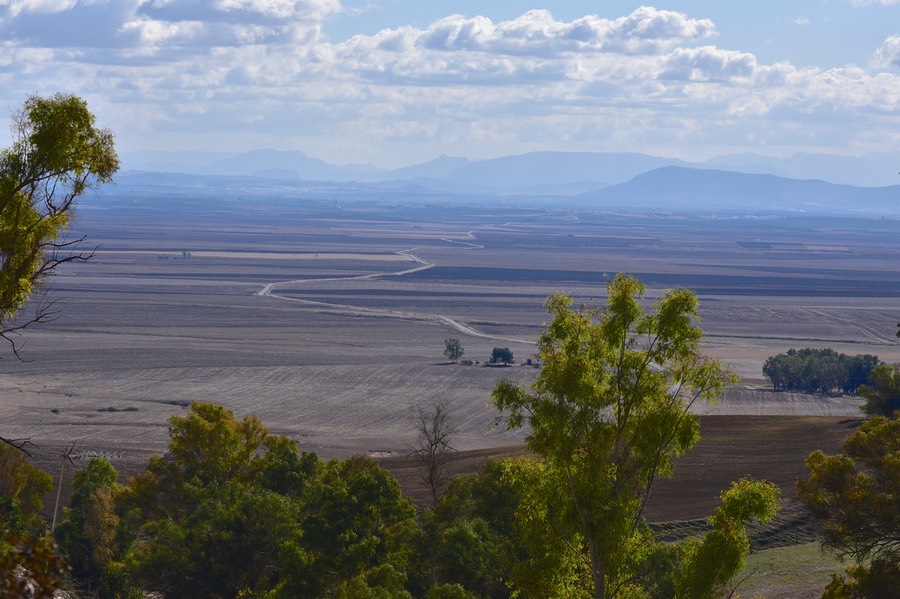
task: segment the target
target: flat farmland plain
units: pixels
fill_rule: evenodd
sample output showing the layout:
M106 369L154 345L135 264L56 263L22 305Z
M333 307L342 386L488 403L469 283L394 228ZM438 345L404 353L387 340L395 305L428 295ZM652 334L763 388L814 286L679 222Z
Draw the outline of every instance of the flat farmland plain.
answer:
M527 384L538 370L522 365L503 368L449 364L442 355L444 338L460 337L467 358L485 361L495 346L510 346L520 364L532 354L546 316L542 304L550 293L568 293L578 302L603 302L605 277L625 271L648 283L648 304L676 285L694 288L700 296L706 351L728 364L745 379L715 406L700 406L701 414L744 415L859 416L857 400L767 392L759 369L767 356L795 347L831 347L846 353L872 353L888 361L900 361L895 330L900 317L900 252L897 221L791 217L719 218L488 206L404 205L339 198L222 198L131 195L114 191L84 204L74 231L100 246L89 263L68 265L50 283L59 318L24 334L23 363L8 355L0 362L0 397L4 435L31 438L48 461L73 440L84 450L121 450L135 465L166 446L168 418L196 399L224 404L241 416L254 413L275 432L291 435L305 448L326 456L403 454L414 439L413 408L446 400L459 424L458 449L482 449L520 443L524 434L498 428L489 393L503 376Z

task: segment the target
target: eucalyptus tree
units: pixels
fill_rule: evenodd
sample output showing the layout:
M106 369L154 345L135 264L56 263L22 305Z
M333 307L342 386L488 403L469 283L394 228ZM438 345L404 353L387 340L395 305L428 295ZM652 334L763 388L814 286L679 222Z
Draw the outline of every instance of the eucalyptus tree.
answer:
M12 117L12 146L0 152L0 336L8 340L17 351L12 335L26 326L53 318L52 303L41 302L31 317L13 319L45 277L64 262L86 260L90 254L76 250L83 238L67 239L64 235L73 214L76 199L99 184L110 182L119 165L112 132L95 126L95 119L84 100L74 95L56 94L50 97L30 96Z
M599 598L628 596L640 586L635 564L644 547L649 547L653 537L644 525L643 513L656 477L672 475L674 458L686 451L699 440L699 419L688 410L698 399L714 400L735 376L700 352L701 330L698 326L698 301L694 292L686 289L671 290L649 311L640 303L646 287L636 279L621 274L607 283L608 300L605 307L574 307L572 298L560 294L550 297L546 306L553 319L539 340L540 356L544 366L529 390L505 379L493 392L494 404L506 414L506 424L510 429L529 423L528 446L543 458L556 488L546 510L549 528L573 539L579 538L586 568L590 573L592 596Z

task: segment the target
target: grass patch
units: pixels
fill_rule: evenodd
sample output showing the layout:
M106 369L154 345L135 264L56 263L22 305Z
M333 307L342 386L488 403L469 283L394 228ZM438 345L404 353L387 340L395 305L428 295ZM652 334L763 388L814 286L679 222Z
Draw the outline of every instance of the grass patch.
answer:
M819 542L810 542L799 545L779 547L756 552L749 556L745 568L734 580L744 580L737 590L743 597L752 597L757 594L769 597L819 596L825 585L830 581L832 573L842 572L848 564L842 563L835 555L821 551Z

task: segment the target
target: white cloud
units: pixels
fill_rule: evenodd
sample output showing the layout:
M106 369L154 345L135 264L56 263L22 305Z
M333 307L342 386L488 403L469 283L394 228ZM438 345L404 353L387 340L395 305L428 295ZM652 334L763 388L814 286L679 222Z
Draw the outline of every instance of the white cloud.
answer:
M665 59L660 77L664 79L677 79L695 81L721 81L738 78L748 78L756 72L756 59L752 54L720 49L710 46L699 48L677 49Z
M873 67L881 69L892 68L900 68L900 35L895 35L886 39L883 45L877 50L872 58L871 63Z
M0 0L0 7L7 6L11 16L15 17L24 12L52 13L65 11L70 9L76 5L77 0Z
M15 107L28 92L75 91L102 109L101 122L117 131L121 143L135 147L294 147L338 162L379 160L390 154L421 158L430 152L493 154L533 149L638 150L665 152L693 146L744 144L746 139L764 140L785 152L800 141L838 150L841 144L873 144L884 136L871 135L900 113L900 74L895 72L900 54L900 36L888 38L867 68L799 68L785 62L765 65L755 54L717 45L717 31L711 20L644 6L616 19L590 15L561 21L545 10L533 10L507 20L449 15L422 27L402 25L331 42L322 36L322 20L344 9L336 0L139 0L18 2L19 12L13 17L10 0L0 2L0 103ZM57 7L57 12L36 12L38 6Z
M217 0L216 5L224 11L237 11L255 13L279 19L296 18L311 19L319 19L329 14L338 12L342 9L339 0Z
M567 22L556 20L548 10L531 10L514 19L496 24L484 16L468 17L454 15L438 20L422 31L409 27L383 30L373 36L358 36L350 41L362 45L374 42L374 47L381 50L401 52L413 47L452 52L479 52L499 54L551 57L569 53L610 52L631 54L656 52L679 43L710 37L716 33L712 22L706 19L690 19L681 13L640 6L628 16L612 20L595 16L587 16Z

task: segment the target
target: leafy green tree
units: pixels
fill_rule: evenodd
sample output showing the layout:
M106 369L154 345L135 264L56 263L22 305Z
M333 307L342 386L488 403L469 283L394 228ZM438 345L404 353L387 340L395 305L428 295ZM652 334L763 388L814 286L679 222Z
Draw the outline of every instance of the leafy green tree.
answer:
M869 416L881 415L891 417L896 410L900 410L900 365L890 365L882 363L874 368L871 372L868 383L859 387L858 393L867 400L862 408Z
M0 336L13 343L10 335L31 324L48 320L53 314L51 306L45 303L39 304L34 315L24 320L12 320L43 278L63 262L86 259L89 254L71 253L81 240L68 240L62 237L72 215L75 200L95 185L110 182L119 165L111 131L95 128L95 119L82 98L71 95L58 94L48 97L30 96L12 118L13 145L0 153Z
M26 597L27 580L17 573L17 568L22 568L36 584L35 597L52 597L55 591L62 587L68 568L57 552L54 540L49 535L44 536L46 525L39 513L42 507L42 497L53 489L52 476L28 463L23 452L10 445L0 444L0 599Z
M141 529L141 538L136 542L129 559L129 566L147 590L155 590L174 597L233 597L250 592L254 594L277 591L280 596L308 596L305 592L312 577L309 554L302 545L303 506L284 496L254 485L235 481L215 481L205 485L187 484L183 496L191 509L176 517L150 520Z
M118 474L113 466L105 459L92 459L85 468L76 472L73 485L74 490L69 507L64 509L64 519L55 530L55 537L69 559L76 577L101 580L113 560L117 557L116 536L119 520L114 508L113 495L122 487L117 483Z
M333 595L334 599L412 599L412 595L404 588L406 577L405 573L399 571L389 564L384 564L367 570L340 585Z
M444 354L447 358L456 362L464 355L464 350L459 339L455 338L448 338L444 340L445 346Z
M733 377L715 361L702 356L698 348L703 334L697 325L698 303L695 293L681 288L667 292L650 314L639 303L645 289L639 281L621 274L607 284L608 300L605 309L589 307L574 310L571 298L559 294L548 299L547 308L554 319L538 341L544 367L529 391L507 380L500 383L492 395L497 408L507 413L507 427L520 427L526 420L533 430L526 439L529 447L543 457L561 502L552 506L561 539L580 537L592 596L599 598L623 596L635 590L635 552L642 547L643 511L655 477L672 475L673 458L687 451L699 438L699 420L687 410L698 398L715 399Z
M682 544L683 555L676 583L676 597L680 599L710 599L729 595L727 585L744 567L750 547L746 526L753 520L769 522L778 510L779 489L771 483L742 479L722 494L722 504L708 520L712 528L702 539L688 538Z
M462 585L454 583L448 583L435 586L429 589L425 595L425 599L480 599L480 595L467 591Z
M0 532L34 535L42 534L46 526L39 513L43 506L42 497L53 489L52 477L48 473L31 465L22 452L12 446L0 444Z
M187 415L170 418L170 442L167 457L152 457L147 471L135 477L121 496L118 508L122 514L139 513L134 543L121 561L112 568L129 575L148 590L156 590L171 596L213 597L258 596L300 597L317 596L309 590L315 586L316 573L311 569L312 557L303 542L306 506L302 499L320 475L322 464L314 455L300 453L294 441L272 434L252 415L238 421L232 412L220 406L195 402Z
M812 515L824 524L823 546L853 560L856 564L847 570L847 578L835 576L823 596L834 598L872 598L892 596L900 586L900 466L900 420L877 415L865 421L847 440L840 455L827 455L820 451L813 452L806 461L810 478L798 481L797 486L800 498Z
M581 582L586 572L575 536L558 534L567 523L556 518L556 506L553 501L558 481L549 476L546 465L534 459L520 459L489 462L480 474L454 478L435 506L423 515L424 526L432 532L416 555L428 562L427 568L417 567L431 575L430 585L457 584L475 595L495 599L505 599L514 595L533 597L578 597L584 586Z
M514 357L512 351L508 348L495 347L492 351L490 362L492 364L512 364L514 361Z
M396 480L373 460L360 456L354 456L347 460L332 460L326 463L315 485L310 491L306 505L307 514L304 529L306 545L313 556L313 569L318 573L314 596L327 596L343 582L359 576L372 569L387 565L405 576L408 568L410 544L416 528L414 506L404 497Z

